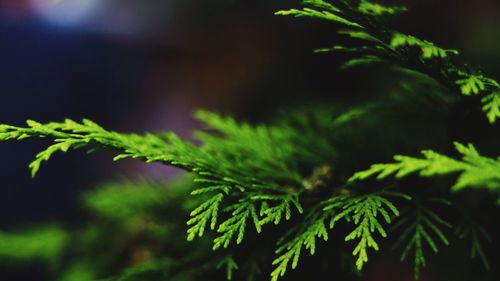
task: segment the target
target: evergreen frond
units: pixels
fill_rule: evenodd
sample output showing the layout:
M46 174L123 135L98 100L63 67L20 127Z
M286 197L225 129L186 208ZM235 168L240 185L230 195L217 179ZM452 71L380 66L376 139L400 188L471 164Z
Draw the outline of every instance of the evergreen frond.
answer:
M376 56L370 55L366 55L368 56L365 56L354 58L348 61L341 66L342 69L344 69L361 66L364 65L368 65L377 63L381 63L385 62L380 58Z
M484 112L486 112L488 120L491 122L489 123L494 123L497 118L500 118L500 92L492 92L492 93L482 98L483 107L482 108Z
M393 34L390 44L391 48L398 49L407 46L412 47L414 46L420 48L421 52L421 59L431 59L436 57L442 59L447 58L450 54L457 55L460 53L456 50L446 49L441 48L437 46L433 43L425 40L422 40L413 36L408 35L399 33Z
M481 94L482 98L483 109L490 123L494 123L500 115L500 99L498 95L500 91L500 84L495 80L485 76L478 72L471 72L467 66L457 63L455 57L459 56L459 51L452 49L445 49L432 42L396 30L386 25L384 21L379 20L380 16L392 14L407 10L403 7L387 7L367 1L345 0L347 1L335 1L335 10L326 9L323 5L318 4L314 1L301 1L306 7L302 9L294 9L278 12L279 15L289 15L313 18L338 22L352 29L348 31L342 30L338 32L361 40L355 47L337 45L332 48L320 48L315 52L346 52L354 56L343 68L365 64L386 62L428 75L444 86L464 95ZM322 12L324 8L327 13L342 17L340 19L330 18Z
M338 32L339 34L348 36L355 39L363 40L383 45L385 43L378 38L364 30L358 30L346 29L344 30L339 30ZM368 46L363 46L361 50L365 49Z
M406 7L400 6L384 6L380 4L371 2L366 0L361 0L357 9L361 12L365 14L381 16L382 15L393 15L407 10Z
M320 238L325 241L328 241L328 228L333 229L336 223L342 220L348 223L354 223L356 226L354 230L345 237L345 241L359 240L351 255L357 256L356 266L357 270L361 270L363 266L368 260L367 249L372 248L378 251L378 245L373 237L373 233L377 232L383 237L387 236L386 232L377 215L381 215L386 223L391 223L393 216L398 216L399 212L396 206L385 197L388 196L401 197L405 199L410 199L407 195L396 193L387 193L375 193L363 195L337 195L312 208L302 222L297 226L289 231L282 237L278 243L278 248L275 252L277 256L272 263L275 267L271 274L271 280L275 281L284 276L289 266L294 270L297 266L303 249L308 250L311 255L314 255L316 251L316 239Z
M225 211L231 211L231 217L226 220L219 225L217 232L221 234L220 236L214 239L214 243L213 248L215 250L219 249L220 247L227 248L235 235L236 235L236 243L239 244L241 243L244 237L246 229L248 219L252 219L257 232L261 232L261 226L257 212L255 207L250 201L246 201L242 200L242 201L227 207Z
M92 151L95 149L103 148L120 151L122 153L115 157L115 160L126 158L139 158L149 162L162 162L189 168L191 163L184 162L177 159L179 155L189 155L194 147L182 141L172 134L166 134L162 136L151 134L142 135L132 134L122 134L106 130L92 121L85 119L80 123L67 119L63 122L59 123L54 122L43 124L31 120L27 122L28 127L0 126L0 141L4 141L14 139L20 140L30 138L48 138L53 140L54 144L49 147L38 154L35 159L30 165L33 177L37 173L42 162L49 160L52 155L57 152L66 152L71 149L86 148Z
M188 235L188 241L192 241L197 234L199 237L203 236L205 230L208 223L210 223L209 225L210 229L214 230L216 226L218 215L219 210L219 206L224 196L219 193L207 200L200 205L190 213L191 219L187 221L187 225L190 227L187 231Z
M294 9L279 11L274 14L279 15L285 16L304 17L310 17L322 19L335 22L348 27L364 28L363 26L356 22L346 19L344 15L342 10L331 4L321 0L307 0L303 1L303 5L310 6L300 9Z
M486 87L484 82L483 81L484 77L477 75L471 75L467 77L456 81L456 84L460 86L460 91L461 89L462 94L466 95L477 94L481 91L484 91Z
M215 238L213 249L215 250L221 247L227 248L234 237L236 236L236 243L240 244L244 237L248 219L252 222L257 232L260 233L263 226L269 223L278 224L283 220L290 220L292 211L290 206L294 206L298 213L303 213L302 207L295 195L280 196L272 195L254 195L247 199L242 199L238 202L227 207L225 211L230 213L230 217L219 225L217 232L221 234L219 237ZM257 206L260 201L261 207L258 213Z
M237 178L240 182L242 177L248 177L247 174L252 174L257 178L274 176L268 180L291 182L300 182L300 175L293 163L298 149L293 145L298 137L298 132L292 128L286 126L252 125L245 122L237 122L234 118L226 117L210 112L198 110L195 116L206 126L205 131L199 131L195 133L196 137L203 143L201 150L207 155L217 155L211 164L215 166L219 170L227 171L228 175L230 173L232 178ZM214 165L218 161L218 166ZM242 170L247 173L242 173Z
M216 268L219 269L224 267L226 271L226 279L228 280L232 280L233 278L234 271L239 269L239 267L235 260L230 256L225 256L216 266Z
M486 270L490 271L491 269L490 263L488 258L485 252L483 244L486 242L491 244L492 240L490 235L484 227L469 219L460 224L455 231L459 238L465 240L465 239L470 240L471 246L471 258L479 258L483 264Z
M485 246L495 236L490 223L482 225L475 219L460 216L432 203L458 206L464 198L464 206L453 210L490 215L491 195L500 198L500 159L480 154L472 144L455 143L456 157L436 151L449 141L446 129L455 137L457 129L451 114L458 114L460 123L473 109L461 110L467 100L481 101L483 111L491 124L500 118L500 84L476 68L460 62L459 51L442 47L438 44L403 32L388 26L390 17L407 9L399 6L387 6L367 0L301 0L302 7L279 11L277 15L325 20L340 27L339 33L347 42L334 42L333 47L316 49L316 53L335 52L347 56L343 69L364 65L390 65L403 83L380 83L380 89L362 103L354 104L362 96L347 96L337 99L341 103L310 104L286 110L269 124L240 121L233 117L202 110L195 113L202 129L193 131L193 138L182 138L172 132L142 133L121 133L107 129L89 120L42 123L29 120L25 126L0 125L0 141L34 139L48 143L29 165L33 178L54 155L80 149L92 152L107 150L115 152L114 160L133 158L180 168L192 175L170 185L140 181L104 185L84 193L82 207L89 212L88 223L72 226L71 241L67 231L51 225L20 233L0 232L0 261L42 261L48 263L59 281L90 280L124 281L129 280L153 281L161 280L184 281L234 279L260 280L269 268L271 281L276 281L301 265L307 274L320 267L303 262L306 258L320 253L320 249L331 237L329 231L347 229L340 242L349 246L348 251L334 245L340 266L359 276L374 252L380 250L388 237L401 252L401 262L413 258L415 280L419 278L430 252L438 253L441 248L450 244L448 233L452 222L458 221L455 234L469 243L471 256L481 261L486 269L495 269L486 254L496 255ZM450 190L463 192L451 194L440 189L447 181L432 181L432 186L421 188L421 179L410 175L425 177L458 176ZM393 162L373 164L367 170L359 171L359 167L393 156L395 150L405 155L422 147L431 147L437 150L423 150L420 156L396 155ZM391 179L392 185L379 186L379 182L360 182L372 178L379 180ZM275 245L274 258L265 255ZM330 266L332 259L322 258L320 262ZM494 142L492 131L485 140ZM483 150L494 151L493 144Z
M427 177L459 173L458 179L452 188L455 191L470 187L476 187L489 189L497 192L500 188L500 160L490 158L480 155L472 144L466 145L455 142L455 149L462 155L462 159L457 160L430 150L422 151L423 158L417 158L406 156L398 155L394 157L396 163L380 164L374 164L367 170L355 173L348 181L362 180L374 176L380 180L393 175L397 178L402 178L414 173L418 172L420 176Z
M394 225L393 230L399 229L403 229L401 234L394 244L394 248L402 247L403 251L400 257L401 261L405 260L412 251L414 251L414 276L416 280L420 278L420 270L427 265L426 264L424 245L426 244L434 253L438 253L439 250L437 241L441 241L444 245L448 246L449 242L447 237L443 228L451 228L451 225L443 219L434 211L426 206L421 202L418 199L416 209L413 213L407 213Z
M207 227L213 230L217 229L221 236L215 239L214 248L227 247L235 234L237 244L242 243L247 219L251 218L258 232L262 225L271 222L278 224L282 218L290 220L292 204L301 214L302 208L297 196L304 187L305 182L300 172L301 161L307 161L307 165L324 163L321 157L315 157L319 148L324 150L323 156L333 158L331 151L331 143L319 137L321 132L314 132L314 130L300 131L296 124L282 122L275 126L253 125L237 122L233 119L204 111L199 111L196 116L203 122L210 131L197 132L196 135L203 145L198 146L181 139L172 133L163 133L139 135L135 134L123 134L107 130L88 120L78 123L68 119L61 123L43 124L29 120L27 128L4 125L0 126L0 140L35 138L53 139L55 143L39 154L31 165L33 176L38 170L41 162L48 160L53 153L73 149L86 148L92 151L101 148L115 150L120 153L114 160L126 158L139 158L148 162L155 161L178 167L197 174L195 181L203 186L191 191L193 195L213 196L192 211L188 226L188 241L203 235ZM217 219L222 212L231 216L217 226ZM228 206L222 206L223 198L227 198L227 202L238 202ZM310 146L312 140L319 144ZM309 124L302 124L303 128L308 128ZM263 206L261 214L257 211ZM330 127L335 125L330 120Z
M300 225L293 229L284 237L280 240L278 249L274 252L278 255L271 263L277 267L271 272L271 280L276 281L286 273L289 266L293 269L297 267L302 249L304 248L309 251L311 255L314 255L316 250L316 238L320 238L327 242L328 238L328 234L326 226L326 221L331 214L328 212L319 212L315 210L312 210ZM292 235L294 236L290 241L285 241Z
M280 223L282 219L289 220L291 217L291 207L293 206L299 214L303 214L303 208L296 193L291 195L282 195L278 196L274 195L256 195L252 196L252 200L262 200L263 203L261 204L260 215L262 218L259 222L260 225L264 225L268 223L273 223L276 225ZM274 205L270 207L269 203L274 203Z
M343 196L335 197L327 201L327 205L324 209L325 211L339 208L339 204L342 204L338 214L333 217L330 224L331 228L337 222L341 220L352 222L355 226L354 230L345 237L345 241L358 240L352 254L357 257L356 264L357 269L361 270L363 266L368 260L368 249L371 248L376 251L380 250L378 244L375 240L374 235L377 231L381 237L385 238L387 234L382 224L382 220L389 225L392 221L394 216L399 216L399 211L395 205L381 194L369 194L350 197Z

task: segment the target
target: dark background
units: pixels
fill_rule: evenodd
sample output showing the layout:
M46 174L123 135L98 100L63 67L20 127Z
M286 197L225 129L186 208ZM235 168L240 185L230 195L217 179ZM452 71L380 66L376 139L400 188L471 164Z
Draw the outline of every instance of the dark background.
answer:
M371 79L362 71L339 72L338 68L343 60L341 56L314 55L313 48L334 45L336 26L316 20L275 17L273 11L294 6L296 1L286 0L149 0L111 0L107 1L71 0L55 5L48 0L0 0L0 123L20 125L27 119L42 121L89 118L113 130L142 132L146 131L173 130L185 136L196 124L190 117L195 108L204 108L232 114L249 120L265 120L279 106L307 101L342 100L371 89L357 81ZM143 177L165 178L175 173L172 169L132 161L112 162L109 154L102 153L89 156L76 152L55 157L49 165L44 165L36 179L31 179L27 165L43 145L37 142L17 143L7 142L0 145L0 190L0 230L11 230L23 225L51 221L62 221L69 225L76 224L81 216L78 206L78 192L105 181ZM469 62L479 64L493 77L500 77L500 0L408 0L391 2L408 5L409 13L394 20L401 30L431 40L444 47L459 49ZM0 270L0 280L15 273ZM86 1L96 6L84 8L76 4Z

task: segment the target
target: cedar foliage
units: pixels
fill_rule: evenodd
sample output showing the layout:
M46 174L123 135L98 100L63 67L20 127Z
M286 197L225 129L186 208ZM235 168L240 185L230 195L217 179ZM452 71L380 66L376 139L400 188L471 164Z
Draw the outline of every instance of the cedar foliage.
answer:
M128 134L108 130L89 120L42 123L29 120L25 126L0 125L0 140L48 139L53 143L38 154L29 166L34 177L40 171L41 165L57 153L78 149L116 151L115 160L131 158L178 167L188 172L190 176L168 183L135 182L110 184L86 193L83 198L89 212L93 214L93 223L77 231L66 230L58 226L34 229L21 234L0 233L0 258L6 260L42 260L53 265L55 280L252 280L295 280L294 269L304 267L306 276L314 276L323 269L343 265L354 276L359 275L370 261L383 253L397 253L402 261L413 263L415 280L431 258L446 247L457 248L461 254L467 253L484 265L483 280L493 280L490 246L493 242L494 220L500 200L500 158L480 154L473 144L453 143L460 157L450 156L426 147L448 149L454 141L428 135L436 128L443 128L453 106L459 102L480 103L487 121L493 125L500 116L500 84L480 71L460 62L459 51L440 47L434 43L399 31L387 25L387 19L407 10L402 6L391 7L364 0L303 0L300 7L279 11L277 15L323 20L339 27L339 33L355 39L352 46L342 43L315 52L345 52L351 57L342 68L371 64L379 68L392 66L402 74L401 88L382 99L368 99L365 103L347 106L311 106L287 111L268 124L252 124L207 111L199 111L195 114L205 128L195 132L195 142L183 139L172 132ZM422 149L422 157L397 155L392 163L373 164L367 169L369 163L384 162L397 149L406 154ZM137 263L120 262L120 255L133 256L145 252L149 256L145 261ZM317 265L306 258L314 255L346 257L345 262L334 263L335 259L320 258ZM380 124L393 127L393 133L380 134ZM69 263L61 263L64 253L72 257ZM405 145L390 145L411 138ZM335 241L331 236L340 236L345 241Z

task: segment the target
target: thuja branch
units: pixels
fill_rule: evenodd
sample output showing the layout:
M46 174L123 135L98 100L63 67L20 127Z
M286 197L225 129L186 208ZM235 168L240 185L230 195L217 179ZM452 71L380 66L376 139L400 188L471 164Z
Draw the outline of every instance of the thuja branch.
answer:
M214 249L227 248L234 239L238 245L242 242L247 226L253 224L258 232L268 223L278 224L283 220L289 220L293 213L303 213L299 195L307 188L301 184L306 181L300 176L298 168L301 158L297 153L312 154L295 145L296 138L305 136L287 125L275 126L253 126L211 113L200 111L196 116L216 132L198 132L197 137L202 141L203 145L196 145L171 133L143 134L124 134L107 130L92 121L84 120L80 123L69 119L59 123L53 122L44 124L29 120L26 127L19 127L8 125L0 125L0 141L15 139L20 140L29 138L46 139L52 140L52 144L38 154L30 166L33 176L37 173L42 163L50 159L54 153L83 148L91 150L104 149L119 151L114 160L126 158L138 158L148 162L154 161L182 168L197 175L196 182L200 185L191 195L206 195L210 196L190 213L191 218L188 222L188 240L192 240L197 236L203 236L206 229L216 230L221 235L214 240ZM229 217L219 223L218 218L221 213L226 213ZM321 139L317 136L311 136L311 140ZM310 141L303 144L309 147ZM291 188L283 188L284 184Z
M299 17L310 17L334 22L346 28L338 32L359 40L358 44L353 47L341 45L315 50L319 52L345 52L350 54L354 57L343 66L350 67L363 64L384 63L389 63L420 72L436 80L454 92L460 93L465 96L480 95L483 109L490 123L494 123L500 116L500 86L497 81L485 75L476 68L460 63L461 59L457 50L441 48L432 42L415 37L396 30L386 25L384 18L405 10L399 7L387 7L364 0L338 0L334 1L310 0L303 0L302 3L305 7L301 9L294 9L276 12L280 15L289 15Z
M0 125L0 141L15 139L19 140L31 138L43 138L52 139L54 143L38 154L35 159L30 165L33 177L38 172L42 162L49 160L54 153L59 152L66 152L72 149L86 148L92 151L103 148L120 151L120 154L115 157L115 160L126 158L139 158L148 162L162 162L188 169L193 168L187 163L179 160L193 153L195 149L193 145L181 140L175 134L148 134L144 135L130 134L123 134L106 130L92 121L85 119L80 123L67 119L63 122L59 123L54 122L43 124L31 120L27 121L27 127L18 127L7 125Z
M500 195L500 160L487 157L480 154L472 144L464 145L456 141L455 146L456 150L461 154L462 159L455 159L431 150L426 150L422 151L423 158L412 157L400 155L394 156L395 163L389 163L373 164L369 169L355 173L350 179L351 182L366 179L370 177L375 177L380 180L393 176L399 179L410 175L416 173L423 177L431 177L443 175L455 174L459 175L457 181L452 187L452 191L457 191L467 188L476 188L487 189Z

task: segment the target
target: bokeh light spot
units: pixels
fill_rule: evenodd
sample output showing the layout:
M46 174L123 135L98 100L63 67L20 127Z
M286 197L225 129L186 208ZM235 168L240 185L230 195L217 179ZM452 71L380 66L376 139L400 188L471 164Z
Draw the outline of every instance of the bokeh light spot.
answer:
M39 0L30 0L36 13L44 20L52 24L62 26L72 26L85 23L94 13L103 0Z

